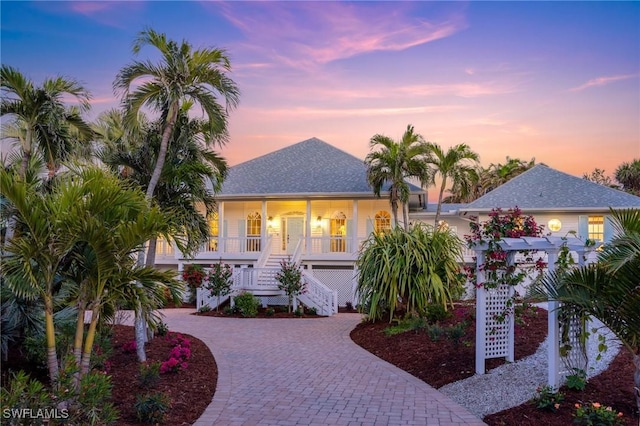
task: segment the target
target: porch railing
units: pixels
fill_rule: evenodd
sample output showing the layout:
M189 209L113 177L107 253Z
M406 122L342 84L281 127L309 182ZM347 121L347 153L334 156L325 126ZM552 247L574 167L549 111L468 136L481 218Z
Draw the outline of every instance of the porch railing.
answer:
M356 253L366 238L362 237L357 237L357 245L354 246L353 239L352 237L342 236L338 237L334 236L326 236L322 237L309 237L309 245L306 249L306 254L311 255L311 254L346 253Z
M201 252L226 253L256 253L261 252L262 245L260 236L249 236L245 237L211 237L208 242L201 248Z

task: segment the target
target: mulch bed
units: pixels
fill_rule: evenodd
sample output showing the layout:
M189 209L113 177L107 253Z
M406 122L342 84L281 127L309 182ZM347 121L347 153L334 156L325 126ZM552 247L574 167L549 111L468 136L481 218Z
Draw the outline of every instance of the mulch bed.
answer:
M169 396L172 408L165 414L164 425L191 425L198 419L212 400L216 387L218 374L214 358L204 343L198 339L185 334L182 335L190 340L191 356L186 369L175 373L160 374L160 381L149 390L144 389L138 384L139 364L135 353L126 353L121 347L135 338L133 327L117 325L113 327L113 355L110 359L111 365L109 372L112 378L112 400L120 414L117 424L122 426L139 425L134 408L137 396L149 392L161 392ZM164 337L157 336L146 344L147 363L166 361L173 346L170 340Z
M274 308L271 313L268 312L268 308L260 307L256 316L251 318L327 318L323 316L311 314L307 311L302 315L297 315L293 312L290 313L279 307ZM225 313L224 309L221 308L217 311L215 310L203 312L196 312L192 315L215 317L238 318L245 318L239 313Z
M475 368L475 324L470 311L465 315L458 315L440 322L441 326L446 328L464 319L469 324L466 332L457 345L444 336L434 343L424 330L412 331L390 336L384 335L384 329L390 326L388 321L360 323L351 333L352 340L370 352L406 371L436 388L472 376ZM560 390L565 393L565 399L556 413L538 410L533 403L529 403L487 416L483 421L492 426L567 426L573 424L574 404L582 402L599 402L623 413L623 420L626 425L640 425L636 411L633 391L633 374L634 368L631 355L624 349L614 360L608 369L596 377L590 379L585 390L581 392L569 390L565 387ZM523 323L515 327L515 356L516 360L532 355L547 336L547 310L539 309L522 317ZM486 362L487 371L506 362L500 359L491 359Z
M390 336L384 335L384 329L390 325L388 321L367 322L359 324L351 333L352 340L365 349L415 376L436 388L475 375L475 334L474 305L457 305L454 316L438 322L444 329L465 320L468 324L464 336L460 338L458 344L445 336L434 342L424 330L412 331ZM515 324L515 360L534 354L539 345L545 339L547 330L547 311L533 308L522 316L522 324ZM489 370L505 363L504 359L491 359L486 361L485 369Z

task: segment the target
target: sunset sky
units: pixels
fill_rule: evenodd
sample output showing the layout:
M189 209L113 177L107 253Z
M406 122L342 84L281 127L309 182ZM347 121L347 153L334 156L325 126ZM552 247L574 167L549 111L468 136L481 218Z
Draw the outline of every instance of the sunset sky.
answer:
M507 156L542 162L576 176L599 167L611 175L618 164L640 157L640 2L196 2L1 2L1 61L15 67L39 84L46 77L62 75L79 79L93 95L91 118L119 103L111 88L117 71L135 58L130 49L136 32L150 27L177 40L186 39L196 47L222 47L228 50L234 68L231 75L241 90L241 104L230 116L230 142L221 151L232 165L314 136L363 159L369 151L369 139L378 132L398 139L409 123L428 140L446 147L463 142L480 154L482 165L504 161ZM138 59L158 59L155 51L143 48Z

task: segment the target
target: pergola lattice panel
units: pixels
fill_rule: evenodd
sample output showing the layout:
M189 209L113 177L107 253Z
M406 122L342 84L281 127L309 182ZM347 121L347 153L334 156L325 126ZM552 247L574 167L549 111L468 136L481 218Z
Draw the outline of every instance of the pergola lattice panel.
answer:
M503 315L508 310L507 301L513 296L513 286L501 285L494 289L486 291L485 308L486 306L485 327L485 358L510 357L510 331L512 327L512 315L501 321L499 317Z

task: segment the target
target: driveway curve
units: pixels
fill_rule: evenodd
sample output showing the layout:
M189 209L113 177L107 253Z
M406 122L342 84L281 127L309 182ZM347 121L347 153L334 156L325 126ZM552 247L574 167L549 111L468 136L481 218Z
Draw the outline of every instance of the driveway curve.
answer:
M418 379L369 353L351 341L348 333L361 321L359 314L338 314L332 317L315 319L242 319L193 316L190 309L162 310L170 330L190 334L202 340L210 349L216 360L219 375L217 387L213 400L204 413L195 424L199 426L221 425L228 426L253 425L350 425L484 425L482 421L449 398Z

